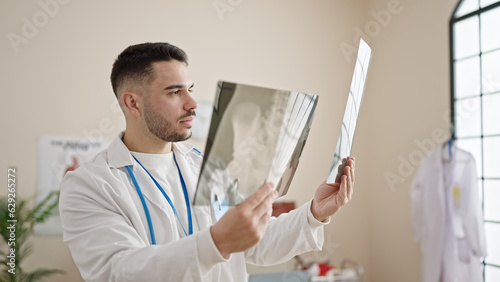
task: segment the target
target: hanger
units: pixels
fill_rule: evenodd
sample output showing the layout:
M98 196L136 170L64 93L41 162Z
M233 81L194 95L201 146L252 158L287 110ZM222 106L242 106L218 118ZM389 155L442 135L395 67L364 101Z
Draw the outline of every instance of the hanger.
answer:
M451 162L453 157L453 140L450 136L450 138L442 144L443 149L442 150L442 158L444 162ZM449 150L446 150L447 149Z
M453 156L452 149L452 141L453 143L452 139L453 139L451 136L450 138L447 143L448 143L449 157L450 162L452 159L452 154Z
M444 147L448 146L448 152L447 156L444 152L443 156L443 159L446 161L451 162L451 161L453 157L453 148L454 132L454 128L453 124L450 124L450 132L451 134L449 139L443 144L443 148L446 148Z

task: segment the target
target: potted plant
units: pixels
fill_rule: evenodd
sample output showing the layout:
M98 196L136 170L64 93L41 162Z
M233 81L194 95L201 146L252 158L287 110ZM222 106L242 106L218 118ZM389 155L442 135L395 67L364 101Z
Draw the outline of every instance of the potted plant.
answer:
M29 200L15 198L15 202L13 201L9 202L7 197L0 198L0 233L6 247L6 252L4 246L0 250L0 260L1 266L0 281L21 282L38 281L56 274L61 274L65 272L54 269L39 269L29 272L24 271L22 265L22 261L33 252L32 246L27 241L30 236L33 235L33 226L37 223L42 223L57 212L59 193L58 191L53 191L46 196L43 200L34 207L30 207Z

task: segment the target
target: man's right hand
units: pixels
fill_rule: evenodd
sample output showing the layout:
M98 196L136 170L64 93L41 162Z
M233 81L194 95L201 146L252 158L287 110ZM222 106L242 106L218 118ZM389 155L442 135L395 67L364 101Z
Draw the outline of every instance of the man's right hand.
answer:
M219 251L224 258L228 259L231 253L245 251L259 242L263 237L272 213L272 204L279 194L274 189L272 183L267 183L260 188L251 196L242 203L228 210L226 214L210 229L213 240Z

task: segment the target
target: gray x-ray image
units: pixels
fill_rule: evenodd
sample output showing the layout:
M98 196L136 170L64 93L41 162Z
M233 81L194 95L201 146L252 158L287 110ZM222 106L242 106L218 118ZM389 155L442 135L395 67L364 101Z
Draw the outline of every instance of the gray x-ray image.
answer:
M336 183L340 183L340 178L342 175L346 162L342 162L342 158L346 158L350 155L354 137L357 120L359 113L367 76L372 53L371 49L366 42L360 39L359 47L353 76L350 87L349 94L340 133L335 150L334 157L327 180L328 184Z
M224 207L234 206L243 201L266 182L273 182L281 197L286 194L298 164L300 156L308 136L318 98L317 96L298 92L286 91L219 81L208 138L205 150L205 155L194 201L195 205L213 206L217 209L224 211Z

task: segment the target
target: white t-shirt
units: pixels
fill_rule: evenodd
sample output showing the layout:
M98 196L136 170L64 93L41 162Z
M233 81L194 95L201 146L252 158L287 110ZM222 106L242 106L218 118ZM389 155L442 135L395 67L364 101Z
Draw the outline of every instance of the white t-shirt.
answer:
M135 152L131 152L134 157L141 163L160 185L171 200L176 210L182 225L177 224L180 238L187 236L184 232L189 233L187 209L182 186L178 170L174 158L173 152L165 154L155 154ZM150 184L157 190L156 184L151 180ZM190 199L194 195L189 195ZM165 199L161 199L163 200L168 201Z

